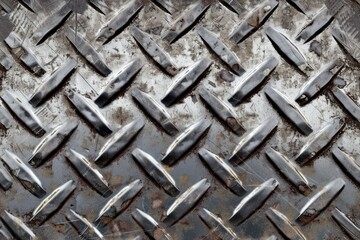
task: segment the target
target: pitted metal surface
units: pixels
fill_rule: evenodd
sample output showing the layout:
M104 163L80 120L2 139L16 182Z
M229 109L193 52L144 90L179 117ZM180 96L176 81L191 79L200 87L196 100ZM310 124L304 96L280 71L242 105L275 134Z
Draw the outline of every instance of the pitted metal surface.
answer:
M73 0L69 1L1 0L0 52L1 96L0 119L1 156L0 173L0 236L5 239L281 239L360 239L359 189L360 179L359 121L360 117L359 86L359 30L355 23L360 17L360 4L352 0L266 0L262 1L242 0L223 1L205 0L191 1L151 0Z

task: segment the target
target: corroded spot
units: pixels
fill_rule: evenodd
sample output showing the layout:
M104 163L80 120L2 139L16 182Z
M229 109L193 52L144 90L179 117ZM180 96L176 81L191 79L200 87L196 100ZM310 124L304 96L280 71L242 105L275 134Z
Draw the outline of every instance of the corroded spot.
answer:
M306 25L297 36L296 39L298 41L304 41L305 44L314 38L324 30L332 21L334 19L332 15L326 7L323 7L315 17L308 23Z
M296 126L296 127L302 134L307 135L308 135L313 132L313 130L307 119L305 117L299 108L293 101L287 98L284 94L277 90L271 87L268 87L265 91L266 95L278 110L289 119L292 124Z
M130 0L117 12L115 16L102 27L96 35L98 41L102 42L104 44L108 43L110 41L117 35L121 33L129 23L137 14L141 9L143 5L143 1L141 0Z
M299 105L304 105L308 103L316 97L332 80L336 78L336 77L340 72L344 66L344 62L340 59L336 59L330 63L325 66L319 73L304 84L295 100Z
M246 190L241 180L235 171L229 166L225 163L223 159L209 151L203 148L201 148L198 153L200 157L203 161L215 174L222 182L225 186L229 188L232 192L240 196L244 195L246 192Z
M42 198L46 193L45 189L44 189L40 180L30 168L18 157L13 153L9 151L5 150L5 154L2 156L2 160L6 165L10 171L13 176L16 177L23 186L26 189L37 197Z
M230 35L230 39L236 43L239 43L243 41L252 34L260 28L276 9L280 1L276 0L266 0L260 4L251 12L248 15L244 21L234 29Z
M224 123L236 134L238 135L242 135L245 131L244 127L239 123L237 119L237 115L233 109L224 102L218 98L205 88L203 87L202 87L198 89L199 94L206 104L222 121Z
M331 202L342 190L345 186L345 183L343 179L339 178L337 178L329 183L307 201L305 205L299 210L299 214L296 219L303 224L307 224L308 223L319 215Z
M236 74L240 77L245 71L245 70L240 64L240 62L235 53L228 48L216 35L216 34L212 32L201 26L197 28L197 32L198 34L202 39L219 58Z
M147 235L154 239L171 240L172 238L165 230L165 229L160 226L155 219L148 214L144 212L139 209L135 209L131 214L134 219L141 227Z
M46 71L43 67L42 65L35 55L35 54L28 44L27 41L22 40L15 32L11 32L7 38L6 37L5 42L12 51L27 67L30 71L39 76L43 75Z
M310 191L311 187L309 182L305 176L295 164L290 161L287 157L273 149L274 148L268 148L265 153L266 156L268 160L270 160L291 183L296 186L299 191L305 194L306 194Z

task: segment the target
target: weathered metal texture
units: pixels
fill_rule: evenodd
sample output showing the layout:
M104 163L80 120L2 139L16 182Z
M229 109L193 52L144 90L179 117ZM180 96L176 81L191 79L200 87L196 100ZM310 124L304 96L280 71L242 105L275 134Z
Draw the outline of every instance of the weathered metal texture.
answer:
M182 0L69 0L0 0L0 98L0 238L57 239L326 239L359 238L360 234L360 140L360 26L360 1L350 0Z

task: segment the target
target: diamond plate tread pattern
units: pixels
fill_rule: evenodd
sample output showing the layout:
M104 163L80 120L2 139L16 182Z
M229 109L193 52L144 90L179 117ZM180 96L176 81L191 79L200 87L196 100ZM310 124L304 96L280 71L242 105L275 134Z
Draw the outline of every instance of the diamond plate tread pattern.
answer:
M360 5L354 0L266 0L262 1L240 0L118 0L80 0L74 1L0 0L0 18L12 25L1 30L0 55L0 139L0 239L292 239L358 239L360 235L360 166L359 157L360 117L359 46L356 42L359 32L353 22L360 19Z

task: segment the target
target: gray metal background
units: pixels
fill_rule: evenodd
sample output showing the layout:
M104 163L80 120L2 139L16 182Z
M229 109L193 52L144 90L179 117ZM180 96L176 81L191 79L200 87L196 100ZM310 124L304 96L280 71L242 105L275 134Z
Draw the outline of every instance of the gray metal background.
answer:
M99 135L91 126L84 122L63 94L68 88L93 100L112 77L100 76L71 46L65 36L63 26L71 26L77 29L103 57L115 75L123 65L138 56L145 64L129 88L138 87L160 101L175 78L165 74L141 51L130 33L131 26L136 26L151 35L152 39L171 56L178 68L185 69L204 56L214 61L208 73L197 86L203 85L221 99L228 99L241 78L236 76L233 82L221 79L220 72L229 70L210 52L193 28L172 45L162 39L163 33L192 1L172 1L177 10L171 15L164 12L150 1L145 1L144 6L131 23L109 43L103 45L95 41L95 34L122 6L125 1L105 1L112 11L106 15L101 14L81 1L74 1L79 7L86 5L77 15L73 13L59 29L43 43L37 46L32 41L32 35L43 20L62 4L44 1L34 13L20 4L7 16L14 25L13 31L27 41L47 71L43 77L36 77L17 63L8 71L1 71L1 90L17 90L28 99L41 83L70 56L76 59L78 68L64 86L58 90L45 104L34 110L48 131L67 120L79 121L79 126L63 147L41 167L32 170L37 174L48 194L54 189L69 180L76 181L76 189L56 213L42 225L27 224L40 239L73 239L80 236L65 218L65 213L71 208L92 222L107 200L95 192L76 172L65 158L65 151L71 148L93 161L107 139ZM211 181L211 187L199 203L178 222L165 230L175 239L212 239L211 232L198 217L197 210L203 207L221 216L227 226L233 229L240 239L265 239L273 235L281 239L281 234L264 215L270 207L274 207L293 220L307 200L333 179L340 177L346 182L345 188L318 217L305 226L297 226L308 239L342 239L347 237L331 216L331 210L336 206L351 217L355 224L360 226L360 213L359 209L360 195L357 183L344 173L327 150L300 169L314 186L310 195L305 196L296 190L273 166L266 158L262 148L243 163L234 168L249 192L264 181L272 177L279 181L279 186L261 208L239 226L232 226L227 221L242 198L229 191L210 172L200 160L197 153L201 145L227 160L241 138L222 125L200 100L197 91L193 90L181 101L167 109L172 120L181 132L199 119L211 119L213 123L207 135L200 140L195 148L171 167L166 167L182 192L204 177ZM170 197L148 178L131 157L131 151L137 147L151 154L155 159L160 160L175 137L167 135L163 130L153 124L137 106L128 90L100 111L115 130L135 119L145 119L145 127L127 149L110 164L100 170L115 193L133 180L139 178L144 182L144 188L125 211L101 230L105 238L120 239L147 238L141 229L131 217L131 212L136 208L142 209L160 223L162 213L175 201L176 197ZM232 29L243 20L247 13L237 15L218 2L214 0L210 7L196 25L201 25L214 32L238 57L242 65L248 72L270 55L277 57L280 63L267 83L282 92L290 99L294 99L302 85L308 80L282 59L267 37L262 27L240 44L235 44L228 39ZM298 11L284 0L280 0L279 6L263 26L273 26L290 38L305 55L307 62L313 69L308 71L308 76L314 76L323 66L336 58L342 58L346 65L339 76L348 82L344 89L359 104L359 65L341 50L331 34L331 27L345 23L346 19L335 20L314 39L321 44L321 56L309 51L311 41L306 44L296 42L295 37L303 27L323 6L325 2L309 0L303 1L308 10L306 15ZM276 133L264 145L272 147L290 158L294 157L309 138L301 134L272 107L261 88L247 102L234 107L240 123L249 131L260 125L269 116L275 116L279 122ZM359 157L359 124L339 106L328 89L301 109L316 133L328 123L340 118L347 123L343 132L332 144L355 158ZM34 136L15 119L11 119L12 127L1 130L1 154L6 149L15 153L26 162L31 156L34 149L42 139ZM25 190L15 179L9 191L1 191L0 212L7 211L27 222L41 200ZM249 11L262 1L239 0L243 7ZM5 52L10 52L2 41L0 45ZM345 3L358 7L357 2ZM351 6L346 4L342 11Z

